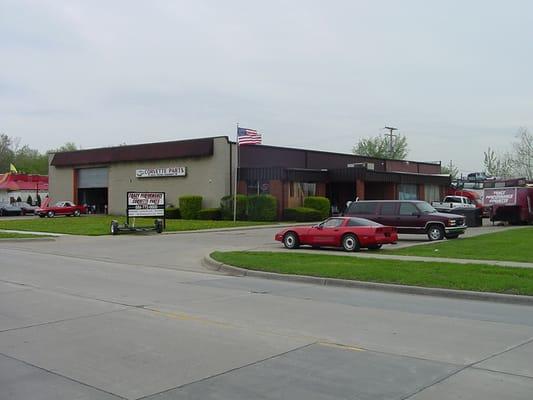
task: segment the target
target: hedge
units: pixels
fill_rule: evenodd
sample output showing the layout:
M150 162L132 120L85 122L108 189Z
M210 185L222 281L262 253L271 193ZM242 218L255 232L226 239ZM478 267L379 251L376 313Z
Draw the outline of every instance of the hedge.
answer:
M314 209L319 211L322 219L327 219L330 215L331 205L329 199L325 197L315 196L309 196L304 199L304 207Z
M181 215L183 219L196 219L198 213L202 207L202 196L192 195L187 195L179 197L179 207Z
M320 211L311 208L301 207L295 208L288 208L284 209L283 214L283 219L287 221L308 222L314 221L318 221L322 220Z
M175 207L169 207L165 209L165 217L168 219L181 219L181 216L180 209Z
M220 204L221 213L222 219L227 220L233 220L234 213L233 204L233 196L225 196L221 199ZM248 196L238 194L236 197L237 209L237 220L247 220Z
M201 220L220 220L221 218L221 212L220 208L207 208L199 211L197 215L197 218Z
M270 195L252 195L248 197L248 219L254 221L275 221L277 218L277 200L274 196Z

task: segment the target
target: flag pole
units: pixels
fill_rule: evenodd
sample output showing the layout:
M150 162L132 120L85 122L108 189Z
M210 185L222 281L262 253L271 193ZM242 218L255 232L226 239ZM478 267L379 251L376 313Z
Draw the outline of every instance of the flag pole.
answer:
M239 156L239 142L238 133L239 125L237 122L237 128L236 143L237 147L235 167L234 179L234 183L233 204L233 219L234 223L236 222L237 204L237 193L238 179L237 174L238 176Z

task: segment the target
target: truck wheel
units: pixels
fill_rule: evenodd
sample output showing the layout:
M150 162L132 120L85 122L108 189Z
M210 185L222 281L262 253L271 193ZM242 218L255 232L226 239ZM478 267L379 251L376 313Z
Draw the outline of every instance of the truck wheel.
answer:
M430 241L442 240L445 236L445 233L443 228L439 225L432 225L428 227L427 234Z
M359 251L360 249L360 245L356 236L352 234L348 234L343 237L342 241L342 245L345 251L351 252L354 251Z
M286 233L283 239L283 243L286 248L289 249L295 249L299 247L299 240L297 234L293 232L289 232L287 233Z

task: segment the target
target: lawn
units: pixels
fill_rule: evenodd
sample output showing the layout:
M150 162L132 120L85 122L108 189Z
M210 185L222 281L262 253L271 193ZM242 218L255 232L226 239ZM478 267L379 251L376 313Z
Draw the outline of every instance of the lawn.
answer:
M213 252L210 257L223 263L249 269L287 274L304 275L364 281L428 287L527 295L533 295L533 269L521 268L509 268L486 265L444 263L438 262L419 262L373 259L344 256L336 256L298 253L253 252Z
M79 235L105 235L110 233L110 224L113 219L117 220L121 223L125 223L125 217L109 216L92 216L70 217L42 218L0 221L0 229L8 229L26 231L61 233ZM180 231L221 228L271 224L263 222L239 221L235 222L231 221L180 220L167 220L167 226L166 231ZM136 221L137 226L153 226L154 217L145 219L137 218Z
M24 234L20 233L2 232L0 230L0 241L3 239L22 238L33 238L50 237L45 235L40 235Z
M533 262L533 227L525 227L495 233L491 233L469 238L462 238L417 246L396 250L386 250L386 254L391 254L434 257L459 258L470 259L497 260Z

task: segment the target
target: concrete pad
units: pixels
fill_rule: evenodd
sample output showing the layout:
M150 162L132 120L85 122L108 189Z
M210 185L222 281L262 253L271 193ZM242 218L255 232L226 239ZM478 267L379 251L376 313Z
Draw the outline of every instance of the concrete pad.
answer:
M531 400L533 397L533 379L475 369L467 369L441 382L422 391L414 396L409 398L409 400L500 400L504 399L521 400Z
M36 367L27 364L17 360L0 355L0 400L74 400L115 400L121 398L116 396L77 382L68 379Z
M7 330L19 328L34 325L100 314L125 309L125 307L109 303L99 302L71 296L55 293L46 292L38 290L21 290L13 292L5 293L0 294L0 332Z
M249 329L240 329L194 315L160 313L141 310L130 310L89 318L7 332L0 334L0 352L7 355L112 393L130 398L135 398L159 392L202 379L300 347L310 342L306 340L258 333Z
M253 326L257 331L276 332L287 335L303 335L315 338L380 351L406 355L457 364L468 364L472 363L527 340L533 336L533 327L481 321L472 321L456 318L433 316L366 307L357 307L300 299L288 298L266 294L250 294L245 298L227 299L207 304L195 304L193 308L185 304L180 309L206 315L218 320L230 321L241 326Z
M150 400L191 399L230 399L234 400L265 399L282 399L301 400L324 399L400 399L447 376L457 370L457 366L404 357L388 355L329 345L314 345L205 380L149 397Z
M528 343L528 344L521 346L495 357L489 359L479 364L476 364L476 367L485 368L490 370L526 376L533 378L533 342ZM533 391L532 393L532 399L533 397Z
M29 290L29 288L23 285L14 284L5 282L0 282L0 294L9 293L20 291Z

